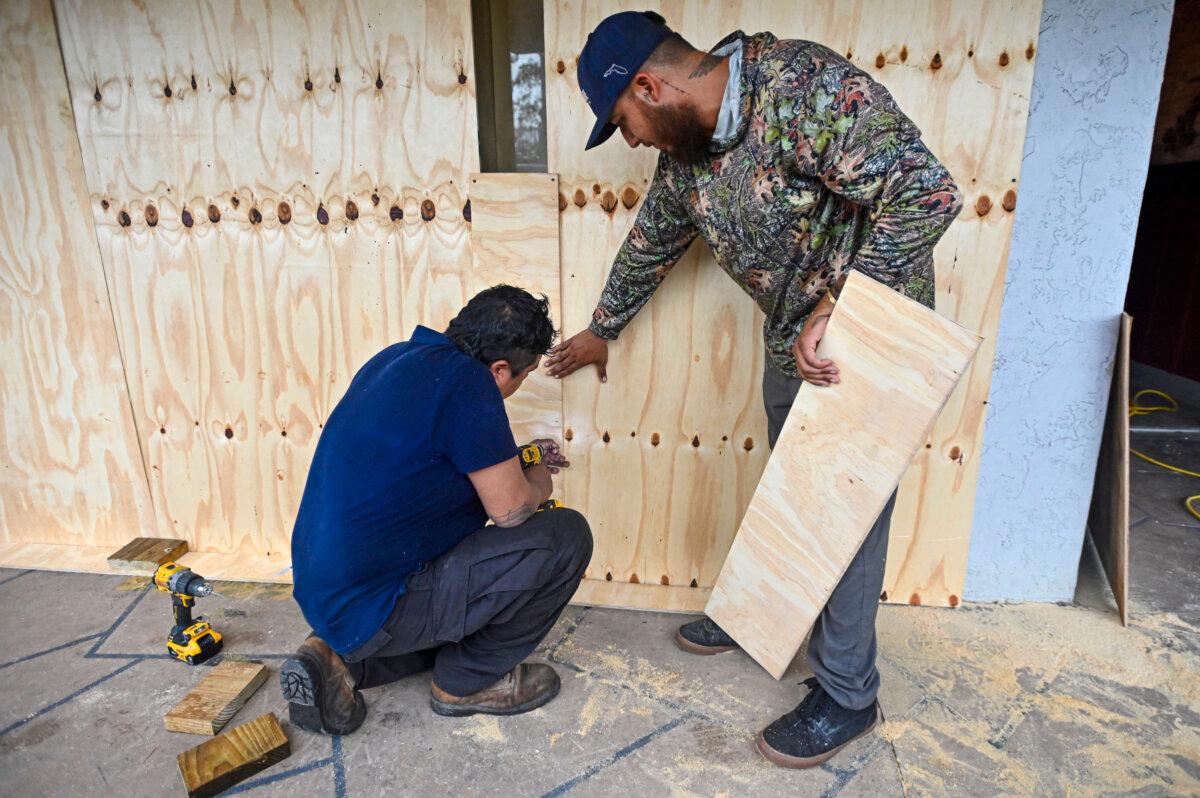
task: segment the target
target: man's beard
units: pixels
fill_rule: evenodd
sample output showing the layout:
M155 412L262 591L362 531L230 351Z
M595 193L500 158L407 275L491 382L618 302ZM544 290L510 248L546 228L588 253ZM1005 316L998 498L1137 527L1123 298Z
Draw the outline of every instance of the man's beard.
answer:
M705 128L694 108L690 106L666 106L657 112L655 121L656 133L655 140L657 145L672 158L688 166L693 166L707 161L712 156L709 149L712 132Z

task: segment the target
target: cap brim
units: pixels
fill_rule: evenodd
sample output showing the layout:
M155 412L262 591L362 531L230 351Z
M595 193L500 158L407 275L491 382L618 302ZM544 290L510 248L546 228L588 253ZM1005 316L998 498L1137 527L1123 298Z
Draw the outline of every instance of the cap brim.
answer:
M598 117L585 147L585 151L593 148L603 143L609 139L618 128L607 121L612 112L610 108L608 112L603 115Z

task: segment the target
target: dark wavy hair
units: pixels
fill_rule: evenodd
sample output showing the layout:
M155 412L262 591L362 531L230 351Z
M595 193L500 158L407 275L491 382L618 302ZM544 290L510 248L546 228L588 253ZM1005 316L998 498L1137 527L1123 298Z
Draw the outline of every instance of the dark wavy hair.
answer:
M556 335L549 313L549 302L545 294L538 298L519 288L503 284L488 288L476 294L449 324L445 333L462 351L489 366L500 359L508 361L513 377L522 372L550 349Z

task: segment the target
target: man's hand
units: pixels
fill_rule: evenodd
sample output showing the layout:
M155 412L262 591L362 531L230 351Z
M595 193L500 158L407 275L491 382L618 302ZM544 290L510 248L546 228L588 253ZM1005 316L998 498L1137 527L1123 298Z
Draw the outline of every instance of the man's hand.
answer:
M551 349L545 362L550 376L560 379L573 373L587 364L595 364L601 382L606 382L606 368L608 357L608 341L586 329L562 342Z
M550 470L543 463L524 470L524 475L538 497L532 506L534 510L551 496L553 489L551 474Z
M803 379L817 386L828 386L839 382L838 369L832 360L817 358L816 349L824 334L828 323L831 307L826 310L819 306L805 323L793 346L793 353L797 367ZM822 304L827 304L827 300L823 300Z
M569 467L570 464L563 454L557 442L551 439L535 439L531 444L536 444L541 447L543 455L542 462L547 468L551 474L557 474L560 469Z

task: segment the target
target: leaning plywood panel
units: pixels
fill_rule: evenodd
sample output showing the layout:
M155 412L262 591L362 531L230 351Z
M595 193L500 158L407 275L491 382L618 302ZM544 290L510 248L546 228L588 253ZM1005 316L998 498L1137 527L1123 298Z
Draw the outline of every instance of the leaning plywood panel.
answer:
M552 320L561 327L559 256L558 175L535 174L473 174L470 181L472 273L469 291L472 295L485 288L502 283L514 285L549 300ZM562 435L562 383L540 369L528 377L517 394L505 401L518 443L544 437L560 440Z
M957 179L968 205L935 250L938 312L984 335L984 345L903 483L893 521L886 587L890 597L930 604L957 604L964 579L978 462L1016 198L1042 0L939 2L932 0L867 0L849 7L834 0L814 2L631 2L606 0L587 4L557 3L546 6L548 154L550 168L561 174L564 331L571 335L587 324L615 252L629 229L655 165L652 151L628 149L619 136L587 153L582 148L594 119L577 88L576 61L588 33L606 15L623 10L657 9L696 46L708 47L735 29L815 40L839 51L888 88L922 130L924 140ZM766 460L765 421L761 405L762 348L759 311L718 268L706 246L697 243L610 351L609 382L599 386L590 369L564 384L564 415L573 467L566 481L568 502L587 512L596 533L596 550L589 577L641 583L711 586Z
M1122 625L1128 624L1129 482L1130 478L1129 403L1130 340L1132 317L1124 312L1120 318L1116 356L1104 430L1097 462L1095 481L1087 527L1098 552L1116 601Z
M61 0L57 5L63 51L101 251L113 293L118 334L127 356L130 390L161 530L188 540L194 557L210 556L244 572L286 579L290 531L322 424L357 369L382 347L408 336L416 324L443 325L468 296L470 253L464 208L468 175L478 167L468 5L436 2L395 4L377 0L298 4L197 2L189 3Z
M824 388L804 384L797 396L706 607L706 613L776 678L780 678L927 434L979 345L979 337L860 273L851 273L817 353L839 364L840 384Z
M52 8L47 0L20 0L0 5L0 189L4 198L0 214L0 427L0 543L14 551L29 543L58 544L114 549L154 526L150 500L88 201L81 157L73 126Z

